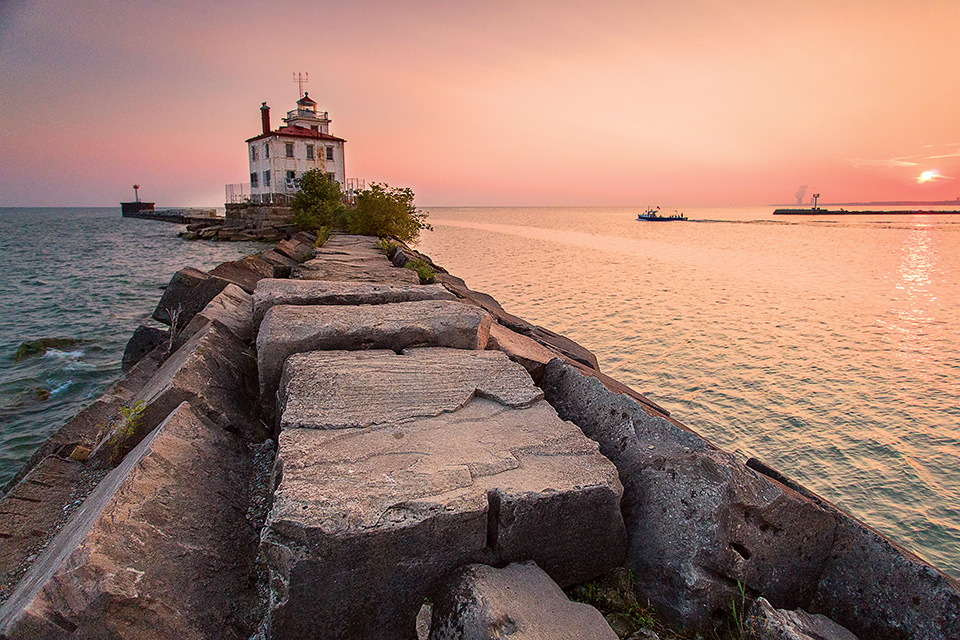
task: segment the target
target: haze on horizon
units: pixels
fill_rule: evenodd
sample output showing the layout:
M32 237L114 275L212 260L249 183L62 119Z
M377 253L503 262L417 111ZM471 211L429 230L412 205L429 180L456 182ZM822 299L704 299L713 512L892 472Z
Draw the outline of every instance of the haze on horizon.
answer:
M308 92L332 118L331 132L346 139L347 176L413 187L419 205L705 205L793 203L800 184L822 194L821 201L948 200L960 197L960 70L955 51L960 25L960 4L954 0L829 0L654 0L486 2L398 1L189 3L173 0L125 4L92 0L66 3L0 0L0 206L118 206L139 182L142 196L163 206L222 206L225 184L245 181L249 175L245 139L260 133L260 102L269 103L275 128L299 96L291 72L309 72Z

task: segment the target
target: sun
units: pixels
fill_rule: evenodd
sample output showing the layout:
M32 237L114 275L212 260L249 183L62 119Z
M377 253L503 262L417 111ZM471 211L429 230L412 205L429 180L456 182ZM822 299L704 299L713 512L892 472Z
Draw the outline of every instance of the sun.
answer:
M941 174L935 169L923 171L917 179L917 182L921 184L936 180L936 179L941 177Z

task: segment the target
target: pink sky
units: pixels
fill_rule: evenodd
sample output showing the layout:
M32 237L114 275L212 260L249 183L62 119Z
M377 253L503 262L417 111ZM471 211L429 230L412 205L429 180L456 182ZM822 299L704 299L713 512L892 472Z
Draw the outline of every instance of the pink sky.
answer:
M960 23L958 0L801 0L609 0L605 2L245 2L0 2L0 206L117 206L139 182L142 196L163 206L222 206L224 184L248 179L245 139L259 133L259 103L271 105L274 126L299 96L291 72L309 72L308 92L332 118L331 132L346 139L347 176L413 187L420 205L715 205L790 202L801 184L827 201L958 198L960 192L960 65L956 52ZM934 171L932 180L917 182L923 171Z

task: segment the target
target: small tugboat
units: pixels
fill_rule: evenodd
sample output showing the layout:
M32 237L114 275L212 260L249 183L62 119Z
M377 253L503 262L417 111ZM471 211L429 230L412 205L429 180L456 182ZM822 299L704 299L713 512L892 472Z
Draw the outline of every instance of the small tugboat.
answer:
M661 215L659 212L660 208L659 206L655 209L649 209L644 213L638 215L636 220L647 221L685 221L689 219L682 213L676 213L669 215Z

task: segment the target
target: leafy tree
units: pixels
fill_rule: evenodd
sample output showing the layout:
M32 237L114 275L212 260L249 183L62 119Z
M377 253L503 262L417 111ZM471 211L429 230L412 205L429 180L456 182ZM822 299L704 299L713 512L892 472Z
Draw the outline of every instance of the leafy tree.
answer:
M320 169L312 169L302 174L297 180L298 191L290 204L293 212L292 222L300 230L315 230L325 226L330 228L342 225L346 211L343 201L343 196L339 183Z
M352 233L385 237L392 236L406 242L415 241L422 230L433 230L426 222L426 214L415 207L413 190L405 187L391 187L385 183L372 183L370 188L360 191L356 197L356 205L347 215L347 230Z

